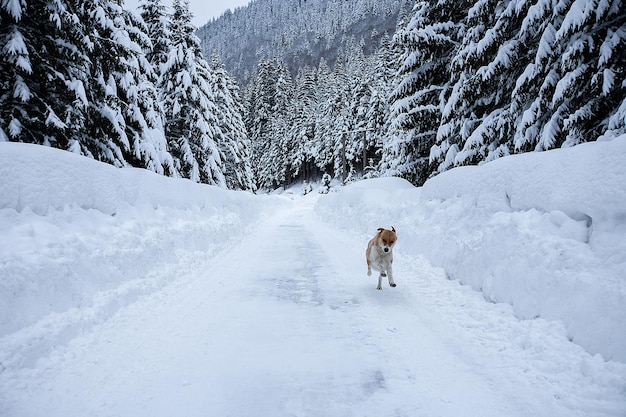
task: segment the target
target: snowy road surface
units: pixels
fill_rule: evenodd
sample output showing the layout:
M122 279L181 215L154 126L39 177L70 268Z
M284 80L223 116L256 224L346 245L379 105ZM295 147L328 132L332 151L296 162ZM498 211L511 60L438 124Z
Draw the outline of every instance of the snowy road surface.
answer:
M226 235L210 236L212 252L204 254L193 251L180 254L177 265L162 273L180 274L163 287L124 304L109 318L68 336L56 335L53 348L22 368L3 369L0 381L0 414L9 417L44 416L387 416L623 416L623 392L606 392L608 374L596 372L602 367L577 345L568 342L560 325L540 320L518 321L508 305L487 303L480 294L447 279L443 271L431 266L418 255L403 253L401 230L395 258L397 289L385 285L382 291L376 291L376 276L367 277L364 256L366 242L325 226L312 209L317 197L313 195L290 201L236 243Z

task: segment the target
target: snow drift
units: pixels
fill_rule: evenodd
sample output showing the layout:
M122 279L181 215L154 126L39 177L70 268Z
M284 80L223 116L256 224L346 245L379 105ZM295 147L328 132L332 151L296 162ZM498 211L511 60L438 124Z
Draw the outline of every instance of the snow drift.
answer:
M443 267L450 277L483 292L488 301L510 303L521 319L543 318L562 321L566 326L569 338L592 353L601 353L605 358L626 362L626 215L626 135L612 140L585 144L571 148L506 157L480 166L457 168L437 176L418 189L400 179L392 178L365 181L347 187L340 192L319 198L316 211L340 227L362 235L365 240L373 233L372 226L395 226L399 234L398 251L422 253L435 265Z
M186 271L168 271L182 251L200 251L215 250L206 237L220 235L225 243L242 235L253 221L273 207L268 198L241 191L231 191L158 175L142 169L118 168L64 151L37 145L13 143L0 143L0 248L0 336L37 323L51 332L67 331L55 328L57 324L85 320L99 321L107 318L121 306L144 294L161 287L173 276L182 276ZM65 320L55 318L49 314L66 314Z

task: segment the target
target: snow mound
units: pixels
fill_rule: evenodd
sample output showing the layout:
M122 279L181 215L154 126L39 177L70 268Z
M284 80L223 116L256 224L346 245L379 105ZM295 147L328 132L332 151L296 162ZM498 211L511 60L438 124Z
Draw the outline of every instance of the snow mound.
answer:
M563 321L569 338L592 353L600 353L604 358L626 362L626 215L626 135L609 141L588 143L571 148L505 157L480 166L457 168L437 176L420 188L411 188L406 181L395 179L371 180L349 186L340 192L321 197L315 209L318 213L341 228L350 229L367 239L380 227L395 226L399 233L398 251L423 253L434 265L443 267L450 277L483 292L487 300L511 304L520 319L544 318Z
M153 207L185 208L195 206L202 208L210 206L234 202L234 192L227 192L222 189L196 184L190 181L155 175L147 170L131 168L121 169L61 150L37 145L14 143L2 143L0 150L0 177L11 180L0 183L0 208L10 208L19 212L27 208L40 215L44 215L51 209L58 210L70 205L75 205L85 209L94 209L110 215L115 214L119 207L147 205Z
M43 146L5 142L0 144L0 215L0 345L2 351L1 336L20 330L25 341L39 339L43 333L75 333L84 323L105 320L125 305L170 283L173 276L183 279L187 271L172 271L182 258L188 257L190 265L196 256L205 256L220 248L212 242L218 236L222 246L236 240L263 215L269 213L283 198L257 195L241 191L231 191L158 175L142 169L118 168L67 152Z

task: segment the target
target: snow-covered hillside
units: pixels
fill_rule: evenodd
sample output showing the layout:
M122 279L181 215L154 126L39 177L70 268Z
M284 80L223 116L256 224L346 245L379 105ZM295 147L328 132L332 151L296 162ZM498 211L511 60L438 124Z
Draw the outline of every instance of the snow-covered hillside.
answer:
M318 415L333 416L403 415L490 416L622 416L626 414L626 200L625 137L560 150L504 158L479 167L456 169L438 176L419 189L402 180L387 177L335 188L330 194L256 195L219 189L134 169L119 169L65 152L33 145L0 142L0 415L13 417L89 415L94 416ZM395 263L397 287L375 291L376 278L365 276L364 246L378 228L394 225L399 234Z

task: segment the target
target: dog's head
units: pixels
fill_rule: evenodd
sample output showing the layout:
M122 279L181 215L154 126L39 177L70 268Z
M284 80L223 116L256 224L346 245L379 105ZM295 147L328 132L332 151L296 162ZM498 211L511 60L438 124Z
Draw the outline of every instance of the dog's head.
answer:
M396 230L392 227L391 230L380 228L378 230L378 235L377 244L382 248L383 252L387 253L391 251L397 240Z

